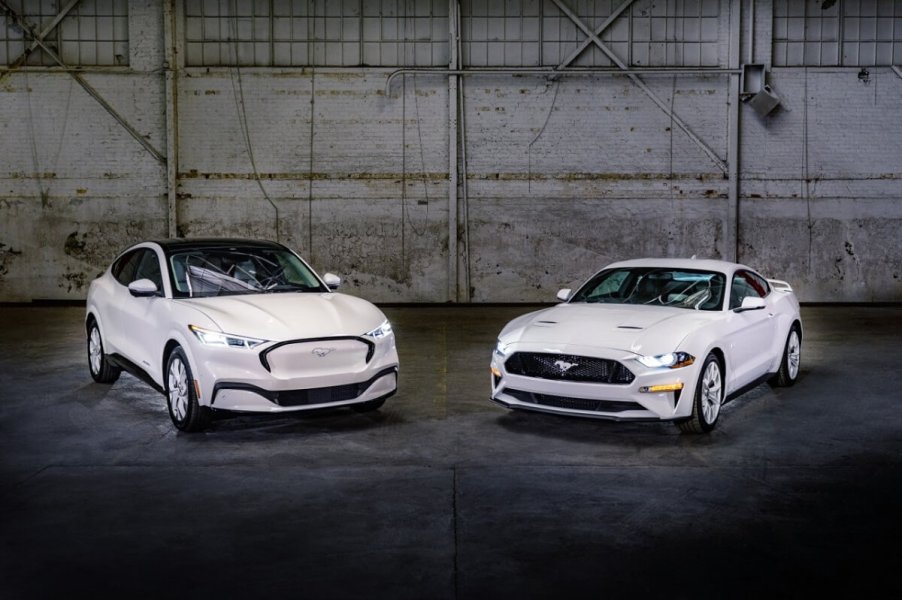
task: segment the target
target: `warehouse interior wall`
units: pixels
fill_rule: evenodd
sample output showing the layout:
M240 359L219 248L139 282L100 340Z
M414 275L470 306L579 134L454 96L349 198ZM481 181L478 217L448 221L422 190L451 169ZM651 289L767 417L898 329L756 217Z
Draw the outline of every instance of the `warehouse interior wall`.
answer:
M27 0L1 2L6 25L0 37L0 302L84 299L89 284L125 246L147 238L220 236L274 238L299 251L317 270L340 273L344 291L380 302L546 302L614 260L646 256L732 258L791 284L806 302L900 302L902 294L902 2L704 0L566 1L355 0L351 2L214 0L178 2L62 0L36 11ZM745 65L761 65L778 107L762 115L740 91ZM565 69L550 73L590 38L566 13L567 9L592 31L611 21L598 40L615 58L591 43ZM70 4L69 13L22 62L22 51ZM280 27L306 27L305 43L277 42L299 35Z

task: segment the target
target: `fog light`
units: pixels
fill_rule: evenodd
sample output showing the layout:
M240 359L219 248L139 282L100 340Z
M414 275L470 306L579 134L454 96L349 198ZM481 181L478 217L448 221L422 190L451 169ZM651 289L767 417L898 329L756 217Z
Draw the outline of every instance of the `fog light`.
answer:
M674 392L682 390L684 386L683 383L671 383L673 384L668 384L649 386L644 386L639 388L640 393Z
M493 366L492 368L491 366L491 371L494 376L500 378L502 374L501 373L499 369Z

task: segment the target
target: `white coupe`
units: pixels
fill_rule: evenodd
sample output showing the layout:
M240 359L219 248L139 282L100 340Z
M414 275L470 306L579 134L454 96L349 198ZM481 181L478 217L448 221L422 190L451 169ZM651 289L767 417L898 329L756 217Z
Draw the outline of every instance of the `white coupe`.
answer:
M95 382L113 383L124 368L166 395L171 420L180 431L195 431L206 427L212 410L271 413L344 406L363 411L378 409L396 390L399 363L392 329L383 312L365 300L334 292L341 280L329 272L321 279L298 255L280 244L263 241L227 239L177 239L139 243L120 254L103 274L91 283L87 299L86 327L89 370Z
M802 332L799 304L789 283L766 278L744 265L721 261L686 259L644 259L613 263L593 276L574 293L565 288L557 294L562 304L515 318L501 331L491 363L491 399L508 408L620 420L673 420L683 432L701 433L713 430L724 402L766 380L781 386L793 385L799 376Z

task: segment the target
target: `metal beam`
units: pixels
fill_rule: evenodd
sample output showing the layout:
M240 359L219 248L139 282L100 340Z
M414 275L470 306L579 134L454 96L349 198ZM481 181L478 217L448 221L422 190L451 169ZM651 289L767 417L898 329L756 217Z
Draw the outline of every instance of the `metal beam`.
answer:
M726 259L735 262L739 261L739 229L740 225L739 196L739 168L740 102L739 96L740 88L740 75L731 75L729 84L728 145L728 203L727 226L725 233L726 241ZM730 30L728 62L731 67L740 67L741 2L730 3L730 12L729 16Z
M35 37L42 41L53 31L71 10L81 0L70 0L69 2L41 32L37 33ZM37 40L33 40L19 56L7 66L10 70L0 74L0 80L11 71L25 64L29 55L39 44ZM0 5L9 16L15 18L12 14L12 9L3 1Z
M167 158L166 162L167 174L167 214L168 236L173 238L178 236L178 222L177 197L178 175L178 70L176 44L176 26L177 18L176 13L175 0L164 0L163 8L164 30L165 61L166 125Z
M477 68L455 69L428 67L422 68L398 68L388 75L384 91L386 96L390 96L392 83L396 77L410 74L423 75L436 75L446 77L452 75L462 76L509 75L516 76L529 75L542 76L552 79L562 76L624 76L633 75L645 77L665 76L670 77L683 75L688 76L703 76L740 74L742 69L708 68L664 68L622 69L606 67L598 68L570 68L558 71L553 68L519 68L515 67L499 68Z
M89 95L93 98L137 141L156 159L162 163L166 164L166 157L162 154L122 117L84 78L80 73L70 70L55 51L44 43L32 26L27 23L18 13L9 7L5 0L0 0L0 7L7 16L13 20L20 29L56 62L59 66L64 68Z
M594 32L594 38L600 36L604 30L614 23L623 11L627 9L636 0L625 0L622 4L618 6L598 28ZM587 47L593 43L592 37L587 37L557 68L558 70L567 68Z
M455 302L459 301L458 279L459 279L458 268L459 261L458 250L458 145L459 120L458 115L458 92L459 80L457 75L449 75L448 80L449 142L449 179L448 202L448 301ZM449 23L450 53L449 70L455 70L459 68L459 56L457 51L458 21L459 11L458 0L449 0Z
M661 99L637 76L629 72L629 67L607 47L594 32L587 27L583 21L564 4L562 0L551 0L587 37L590 42L595 44L610 60L629 76L633 83L643 91L673 122L679 128L713 161L725 175L728 171L728 165L706 144L675 114L665 102Z

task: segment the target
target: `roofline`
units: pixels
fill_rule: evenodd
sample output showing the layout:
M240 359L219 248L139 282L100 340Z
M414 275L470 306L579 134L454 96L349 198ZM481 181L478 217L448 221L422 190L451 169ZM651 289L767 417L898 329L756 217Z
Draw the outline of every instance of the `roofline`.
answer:
M236 246L247 246L269 248L287 249L283 244L269 240L246 238L221 238L208 237L204 238L175 238L148 240L146 242L158 244L165 252L188 249L217 248Z

